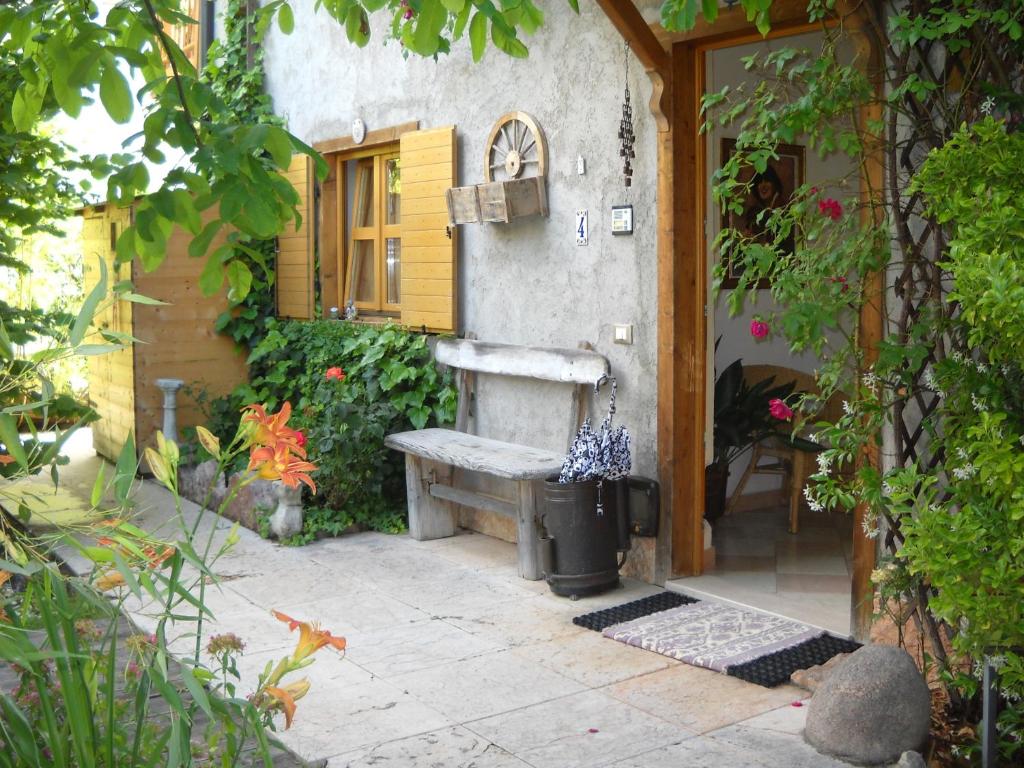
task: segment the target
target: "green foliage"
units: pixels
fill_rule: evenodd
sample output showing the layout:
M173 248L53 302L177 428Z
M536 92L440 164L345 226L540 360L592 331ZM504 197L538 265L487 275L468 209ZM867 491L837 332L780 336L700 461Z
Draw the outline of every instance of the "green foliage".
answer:
M295 322L270 321L267 336L250 354L250 382L237 388L230 397L210 403L212 425L222 435L244 404L259 402L276 409L285 402L292 403L294 424L305 431L310 460L318 465L317 479L318 491L309 503L320 511L307 516L302 539L339 532L353 524L389 531L403 529L406 508L402 457L383 446L384 437L389 433L454 421L456 395L448 374L441 375L434 364L425 335L410 333L390 324L379 327L333 321ZM332 367L344 370L343 381L324 377Z
M236 121L281 126L282 119L274 114L271 101L265 90L264 45L265 26L251 23L247 0L229 0L223 11L224 32L211 47L208 55L209 61L203 75ZM235 249L233 263L246 267L249 275L249 289L238 299L232 297L231 306L220 315L214 329L231 337L235 342L252 348L264 335L266 322L275 313L274 286L275 240L252 240L246 249ZM290 146L283 151L290 153ZM256 255L249 255L250 248Z
M742 267L742 285L727 297L731 311L739 311L760 279L767 278L779 309L769 321L795 352L810 350L820 358L817 376L825 397L844 392L844 414L833 423L816 424L816 439L826 445L807 493L812 507L862 507L868 537L885 533L886 557L873 576L889 611L905 623L914 613L929 640L928 657L948 686L954 716L972 717L971 699L978 693L978 660L996 655L1007 700L1000 731L1002 759L1016 764L1021 758L1024 682L1024 500L1024 288L1024 212L1024 137L1019 132L1024 52L1021 32L1024 4L964 1L913 6L886 3L881 6L886 63L883 104L892 125L867 117L880 98L857 62L843 57L837 36L826 32L820 52L779 49L746 62L761 77L748 93L727 89L704 99L709 124L738 126L737 153L715 176L714 198L726 209L741 211L750 185L739 180L744 167L761 171L780 143L798 140L824 156L837 152L850 158L851 175L799 187L787 203L759 214L764 234L755 238L727 228L715 246ZM915 308L889 314L885 335L871 351L861 348L861 315L910 294ZM964 78L953 82L913 45L925 41L953 54L971 45ZM913 446L904 466L877 466L863 458L878 450L887 427ZM882 190L861 187L860 171L876 161L876 150L897 173ZM902 430L922 403L929 406L921 418L921 439ZM928 247L916 248L912 240L928 224L941 234ZM693 24L693 3L678 3L679 24ZM807 10L816 19L831 13L827 2L813 2ZM809 401L794 425L800 427L815 409Z

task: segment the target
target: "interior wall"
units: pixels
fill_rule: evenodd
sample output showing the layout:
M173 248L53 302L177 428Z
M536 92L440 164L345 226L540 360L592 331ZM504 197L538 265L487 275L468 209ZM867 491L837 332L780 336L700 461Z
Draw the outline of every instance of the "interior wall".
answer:
M714 376L739 357L745 365L778 365L809 373L814 371L820 359L812 352L793 353L783 335L773 330L767 338L759 340L750 335L750 323L758 315L767 317L781 308L772 299L768 290L750 291L744 309L735 316L730 316L727 303L730 290L724 289L713 300L713 311L709 312L708 332L709 358L714 354L715 371L709 371L709 398L713 398ZM759 71L746 71L743 60L756 53L761 55L784 48L806 49L816 53L821 49L822 32L814 32L710 51L706 57L708 93L716 93L726 86L749 93L765 75ZM845 155L834 153L822 157L808 147L806 136L798 136L792 143L805 148L805 182L817 185L826 194L842 201L858 193L858 179L855 164ZM735 138L739 130L738 122L730 126L713 128L707 132L706 149L709 174L722 165L721 146L723 138ZM713 200L709 183L707 191L707 250L709 262L709 296L711 272L719 257L711 246L721 229L720 210ZM746 486L745 493L780 489L782 477L755 475ZM728 491L733 492L748 463L748 453L736 460L732 466ZM719 349L714 353L714 343L720 335ZM838 333L832 336L838 344L842 338ZM846 179L844 184L833 183L838 179Z

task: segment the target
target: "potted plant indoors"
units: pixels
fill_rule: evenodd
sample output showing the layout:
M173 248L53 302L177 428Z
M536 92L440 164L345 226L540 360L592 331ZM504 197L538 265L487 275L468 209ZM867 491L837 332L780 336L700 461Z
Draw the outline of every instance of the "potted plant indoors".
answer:
M715 383L714 396L713 462L706 468L705 483L705 517L712 522L723 514L726 503L730 464L760 440L776 432L777 423L770 415L770 401L774 399L786 400L795 390L795 382L775 386L774 376L751 385L746 382L741 358L737 359L722 371Z

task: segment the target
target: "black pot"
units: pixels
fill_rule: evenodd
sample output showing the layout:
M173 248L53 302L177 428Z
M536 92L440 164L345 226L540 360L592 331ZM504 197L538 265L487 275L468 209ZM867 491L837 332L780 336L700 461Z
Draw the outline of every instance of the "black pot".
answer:
M727 489L729 477L729 464L725 462L715 462L705 468L705 510L704 517L712 523L724 514L727 498Z
M599 491L597 480L560 484L555 477L544 482L543 521L549 538L542 543L546 553L542 559L546 569L545 578L553 593L572 598L598 594L617 586L619 582L617 550L619 543L618 509L619 503L618 481L604 481ZM602 510L598 510L599 493Z

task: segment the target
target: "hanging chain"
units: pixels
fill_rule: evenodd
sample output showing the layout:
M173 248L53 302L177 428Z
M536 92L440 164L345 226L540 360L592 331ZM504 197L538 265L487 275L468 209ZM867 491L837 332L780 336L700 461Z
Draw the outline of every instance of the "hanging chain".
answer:
M635 137L633 127L633 120L629 84L629 44L626 42L624 51L625 67L625 79L624 100L618 136L620 143L619 155L623 160L624 187L630 187L633 170L631 162L635 156L634 147Z

